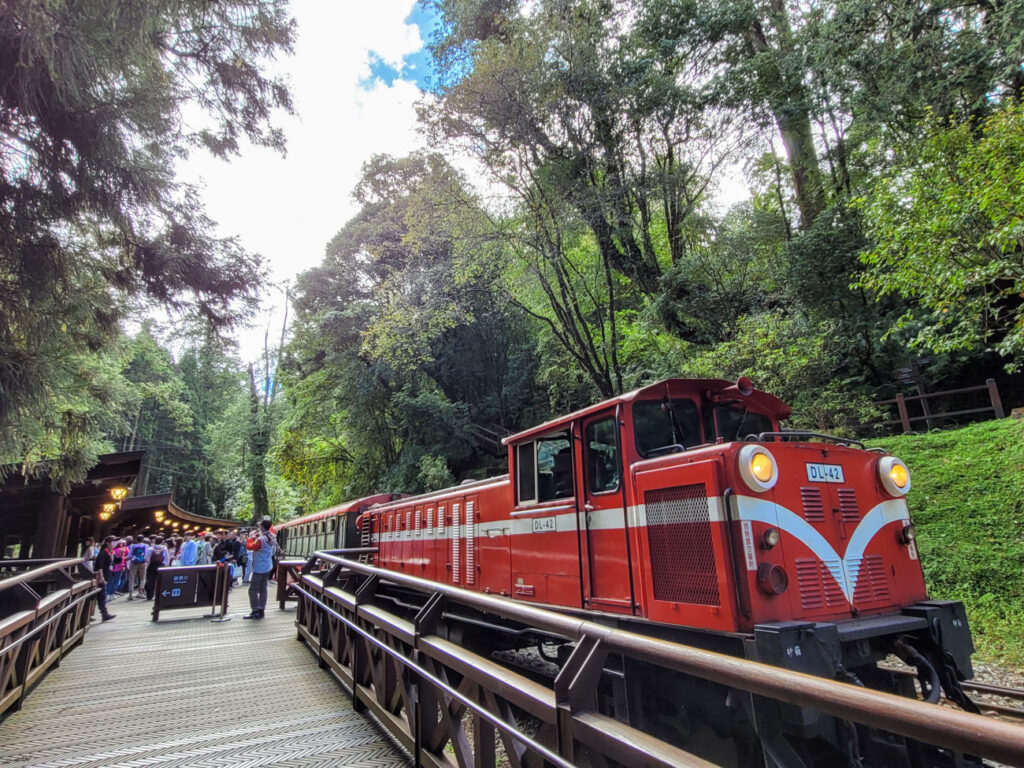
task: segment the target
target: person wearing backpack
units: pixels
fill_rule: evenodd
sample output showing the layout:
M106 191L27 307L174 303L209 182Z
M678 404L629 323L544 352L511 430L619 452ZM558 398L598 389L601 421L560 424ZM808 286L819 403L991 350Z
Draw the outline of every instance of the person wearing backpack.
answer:
M153 545L150 549L147 556L147 564L145 583L145 600L153 600L155 595L158 572L159 568L166 566L169 553L164 543L164 538L156 535Z
M145 539L140 539L129 547L128 577L128 601L136 597L143 598L147 572L147 558L150 547Z

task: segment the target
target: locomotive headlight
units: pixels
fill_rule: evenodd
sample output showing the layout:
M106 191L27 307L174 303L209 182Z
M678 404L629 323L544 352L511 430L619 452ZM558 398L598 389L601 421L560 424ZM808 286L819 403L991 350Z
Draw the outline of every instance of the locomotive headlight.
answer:
M740 450L738 456L739 470L742 478L751 489L758 492L766 491L774 487L778 479L778 466L772 454L764 447L757 445L747 445Z
M910 490L911 482L909 471L904 463L900 459L890 456L885 456L879 461L878 468L880 480L886 492L893 496L903 496Z
M780 536L779 531L775 528L769 528L764 533L762 537L762 547L767 550L770 550L779 544Z

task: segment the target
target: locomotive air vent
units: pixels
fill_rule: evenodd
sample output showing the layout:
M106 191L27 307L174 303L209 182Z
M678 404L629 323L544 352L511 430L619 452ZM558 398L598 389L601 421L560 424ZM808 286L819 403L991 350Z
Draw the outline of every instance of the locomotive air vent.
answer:
M828 566L838 569L841 565L839 560L824 562L814 558L797 558L795 562L802 608L808 611L815 611L845 607L847 603L844 593L830 571Z
M854 594L854 603L858 605L877 602L888 603L891 598L888 571L881 555L874 554L851 560L847 567L851 578L857 579Z
M808 522L825 522L824 507L820 488L812 486L800 488L805 518Z
M704 483L648 491L644 494L650 562L654 596L656 600L706 605L720 605L715 553L712 541L709 508Z
M860 514L855 488L837 488L841 518L845 522L858 522L860 519Z

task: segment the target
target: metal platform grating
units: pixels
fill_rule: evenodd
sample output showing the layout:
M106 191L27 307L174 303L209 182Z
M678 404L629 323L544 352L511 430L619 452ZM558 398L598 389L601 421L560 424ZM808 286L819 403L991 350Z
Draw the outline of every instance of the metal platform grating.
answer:
M272 604L262 622L243 621L248 595L236 587L231 621L219 625L200 618L202 610L167 611L157 625L150 621L150 602L119 599L111 605L115 621L93 625L84 643L41 681L22 709L0 720L0 766L15 768L213 768L291 766L310 768L404 768L412 764L370 720L352 710L349 695L311 661L304 645L295 641L294 610L280 611Z

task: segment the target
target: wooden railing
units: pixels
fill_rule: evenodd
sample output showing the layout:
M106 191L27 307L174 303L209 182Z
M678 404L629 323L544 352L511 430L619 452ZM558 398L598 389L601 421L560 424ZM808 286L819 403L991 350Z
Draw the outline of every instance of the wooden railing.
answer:
M284 609L287 602L298 600L298 593L291 589L292 584L300 581L302 573L308 573L320 568L322 564L315 555L308 558L298 558L282 559L278 561L276 569L276 593L275 597L280 609ZM326 553L338 557L347 557L373 554L378 551L376 547L356 547L333 550L327 550Z
M316 655L320 667L332 671L352 695L354 707L369 709L414 757L416 764L439 768L497 765L499 751L515 766L621 765L707 768L710 764L670 743L608 715L599 703L599 691L610 657L617 655L648 665L664 674L680 674L728 687L739 695L818 709L836 717L961 752L1024 767L1024 728L936 705L640 635L536 607L388 571L319 552L315 564L292 588L300 597L296 617L297 633ZM468 609L479 617L499 618L542 634L567 640L571 651L550 687L474 652L443 632L447 616ZM533 736L521 731L516 713L525 713L540 723ZM400 596L380 600L383 585L400 588ZM761 735L766 744L776 731L768 727Z
M896 405L899 419L881 422L888 425L900 424L906 434L912 432L914 423L924 421L928 429L946 419L950 419L960 416L984 413L992 413L994 418L1001 419L1005 415L996 383L994 379L989 378L984 385L927 393L910 396L898 395L892 399L876 402L875 405L882 406ZM930 407L929 400L987 390L989 405L951 411L933 412ZM910 415L907 403L920 403L921 415Z
M88 628L98 590L88 572L81 573L81 558L34 562L32 568L0 580L0 714L12 708L19 709L30 688L54 665L59 665L62 657L82 641ZM13 562L22 565L26 561L0 561L0 573L18 569L5 568L5 564Z

